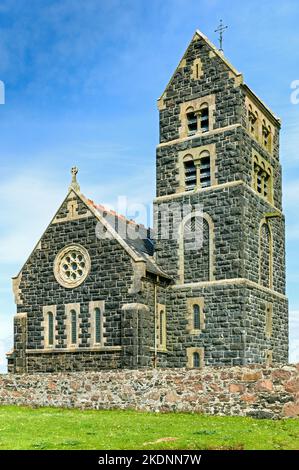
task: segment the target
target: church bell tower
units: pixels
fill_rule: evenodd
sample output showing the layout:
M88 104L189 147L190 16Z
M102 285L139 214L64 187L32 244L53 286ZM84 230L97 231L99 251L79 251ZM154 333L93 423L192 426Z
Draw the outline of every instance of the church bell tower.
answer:
M160 140L156 155L157 191L155 202L156 261L163 270L175 280L167 295L167 320L169 348L172 353L169 359L169 367L206 365L236 365L258 363L286 362L288 358L288 303L285 294L285 222L282 210L282 185L279 144L280 121L244 82L243 77L228 61L223 54L201 32L196 31L183 57L158 102L160 121Z

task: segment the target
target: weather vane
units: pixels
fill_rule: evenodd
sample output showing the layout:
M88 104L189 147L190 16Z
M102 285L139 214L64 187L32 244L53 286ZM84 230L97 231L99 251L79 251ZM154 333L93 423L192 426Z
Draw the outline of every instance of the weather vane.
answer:
M220 24L218 28L218 29L215 30L215 32L219 32L219 42L220 46L219 49L222 53L223 51L223 34L226 29L228 29L228 26L224 26L223 23L222 19L220 20Z

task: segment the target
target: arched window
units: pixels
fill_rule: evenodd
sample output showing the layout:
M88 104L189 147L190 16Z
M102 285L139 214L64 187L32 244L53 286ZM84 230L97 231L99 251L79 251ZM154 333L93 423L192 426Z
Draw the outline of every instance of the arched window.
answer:
M191 155L187 155L184 159L185 182L185 190L188 191L194 190L196 186L197 182L197 176L196 167L192 156Z
M165 350L166 348L166 316L165 307L159 309L158 313L157 332L157 336L158 348L161 349Z
M262 123L262 128L263 144L266 149L270 152L271 150L271 127L269 126L267 126L267 124L265 120L263 120Z
M188 135L193 135L197 132L198 128L198 119L193 107L189 107L186 112L187 117Z
M271 277L272 279L272 261L271 232L268 223L263 223L260 233L260 283L265 287L271 287L272 282Z
M53 346L54 344L54 316L52 312L48 312L47 316L48 322L48 346Z
M205 103L201 105L200 110L200 128L202 132L206 132L209 131L209 107L207 103Z
M70 336L71 344L74 345L77 343L77 313L75 310L71 310L70 315L71 324L70 327Z
M272 174L272 170L269 164L260 157L259 159L255 154L253 161L254 176L253 179L253 186L257 193L271 202L272 200L272 179L273 181Z
M196 330L200 330L201 325L200 324L200 309L199 305L195 304L193 307L193 329Z
M164 342L164 310L160 311L160 339L159 337L160 342L160 346L163 346Z
M96 308L94 312L94 316L95 332L95 343L100 344L102 341L102 319L101 310L98 308Z
M258 117L258 113L253 111L252 107L253 106L249 105L248 113L248 117L249 129L251 133L255 136L257 135Z
M200 368L200 356L198 352L194 352L193 355L193 367L196 368Z
M211 168L210 153L207 151L205 151L200 154L200 187L202 188L211 186Z

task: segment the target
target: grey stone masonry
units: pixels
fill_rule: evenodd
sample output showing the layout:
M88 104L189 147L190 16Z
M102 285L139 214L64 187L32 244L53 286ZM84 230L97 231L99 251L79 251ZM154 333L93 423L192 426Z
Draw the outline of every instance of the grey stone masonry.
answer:
M282 212L282 179L279 158L279 140L280 122L243 82L243 78L210 43L202 34L198 33L194 37L178 67L159 101L160 119L160 143L157 148L157 195L155 206L157 235L155 257L161 268L175 279L175 285L167 291L169 367L184 367L187 363L188 350L204 349L204 365L263 363L268 361L288 362L288 304L285 294L285 222ZM196 250L188 250L188 240L182 241L177 228L175 211L178 205L191 208L200 207L210 222L209 236L203 231L203 248ZM210 149L210 160L211 184L202 188L198 186L188 191L184 181L185 177L182 156L198 156L203 149ZM204 132L197 131L183 134L182 129L186 128L187 109L199 112L195 105L206 101L212 109L209 116L209 129ZM254 185L253 156L256 152L265 166L269 165L272 169L271 182L272 200L259 193ZM188 334L188 299L202 298L204 305L205 327L196 334ZM261 135L254 135L250 132L249 103L259 111L258 125L261 132L264 119L271 127L272 148L265 147ZM211 250L209 270L205 259L207 250ZM166 205L172 215L163 216ZM198 76L194 75L196 64L200 64ZM170 238L165 237L165 219ZM264 233L268 233L268 239L263 239Z
M73 181L68 195L14 282L17 311L14 323L14 347L7 359L10 373L45 373L118 369L161 368L200 368L212 366L244 366L256 364L286 363L288 359L288 302L286 296L285 257L285 221L282 209L282 172L279 156L280 121L245 84L242 76L201 32L197 31L159 101L160 137L156 155L156 197L154 203L154 237L151 231L90 201L81 193L76 179L77 169L73 169Z

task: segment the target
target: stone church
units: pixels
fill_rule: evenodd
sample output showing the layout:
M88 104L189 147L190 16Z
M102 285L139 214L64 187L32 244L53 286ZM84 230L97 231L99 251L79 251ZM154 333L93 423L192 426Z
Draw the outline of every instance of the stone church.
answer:
M158 102L160 121L160 137L156 157L156 197L154 201L154 232L96 204L83 195L77 181L77 168L72 169L73 178L67 196L19 274L12 280L17 310L14 320L14 346L8 357L8 369L11 373L66 371L95 371L103 369L140 368L201 368L206 366L283 363L288 361L288 304L285 292L285 221L282 209L282 179L279 158L279 137L281 122L244 82L243 77L201 32L197 31Z

